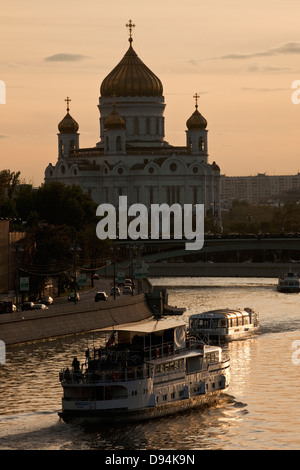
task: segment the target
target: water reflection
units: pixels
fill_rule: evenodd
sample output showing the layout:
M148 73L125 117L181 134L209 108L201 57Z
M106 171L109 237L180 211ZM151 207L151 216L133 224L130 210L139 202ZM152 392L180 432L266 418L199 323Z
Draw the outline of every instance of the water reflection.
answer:
M183 317L188 321L189 314L221 307L252 307L259 311L261 327L260 335L247 340L231 343L227 346L231 360L231 381L227 396L213 408L188 412L143 423L87 431L75 426L67 425L59 420L56 412L60 409L62 392L59 380L59 370L71 364L75 355L82 363L86 346L97 346L102 340L97 335L85 334L38 343L7 348L7 364L0 366L0 449L97 449L106 450L129 449L183 449L187 450L208 449L259 449L300 448L299 367L292 363L293 342L300 339L300 319L298 305L300 296L278 294L271 280L239 279L204 279L198 280L193 278L168 280L173 286L169 290L169 301L171 305L186 306L187 310ZM195 286L191 289L187 288L189 282ZM210 285L204 289L205 283Z

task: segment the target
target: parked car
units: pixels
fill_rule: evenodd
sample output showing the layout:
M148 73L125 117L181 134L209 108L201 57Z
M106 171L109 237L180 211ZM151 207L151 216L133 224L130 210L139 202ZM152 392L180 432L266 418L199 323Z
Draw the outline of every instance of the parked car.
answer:
M96 302L99 301L104 301L108 300L108 294L107 296L106 292L97 292L95 296L95 300Z
M135 288L135 284L134 280L130 279L125 279L125 286L130 286L134 289Z
M39 304L35 304L32 306L32 310L36 310L40 309L42 310L47 309L49 308L45 305L41 303L37 303Z
M31 310L34 305L34 302L24 302L22 306L22 311L24 311Z
M115 292L115 295L119 295L117 296L121 295L120 289L117 287L116 288L112 288L110 294L111 295L113 296Z
M123 293L124 295L127 294L132 295L132 287L128 285L125 285L123 289Z
M40 301L40 303L42 303L46 305L51 305L53 302L53 298L50 296L43 296Z
M68 297L68 301L78 301L80 300L80 296L78 292L76 294L76 299L75 297L75 293L71 293Z

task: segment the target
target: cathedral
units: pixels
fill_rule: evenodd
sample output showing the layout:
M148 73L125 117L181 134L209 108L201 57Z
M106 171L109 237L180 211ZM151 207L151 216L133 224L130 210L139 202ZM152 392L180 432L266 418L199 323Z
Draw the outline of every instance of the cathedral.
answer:
M172 145L165 140L165 123L164 116L165 102L161 80L143 63L134 50L132 32L135 25L131 21L126 25L129 29L129 48L122 59L101 83L98 108L100 115L100 141L90 148L79 148L79 125L70 114L70 99L66 98L67 106L67 113L58 126L58 158L54 165L50 163L45 171L45 182L57 181L67 184L79 184L84 191L89 193L97 204L109 203L118 208L119 196L127 195L128 205L141 203L148 207L152 204L204 204L205 213L213 216L217 224L221 225L220 210L220 167L214 162L208 163L207 122L198 109L198 93L195 94L195 109L186 122L186 146Z

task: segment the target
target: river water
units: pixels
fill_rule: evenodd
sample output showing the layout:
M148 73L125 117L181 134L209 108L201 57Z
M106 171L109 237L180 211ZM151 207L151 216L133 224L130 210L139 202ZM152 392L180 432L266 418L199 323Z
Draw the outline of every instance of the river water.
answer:
M59 369L70 365L74 356L82 360L86 346L97 345L99 340L95 334L80 335L8 348L6 356L6 364L0 366L0 449L27 450L177 450L195 451L202 449L241 450L283 450L300 449L300 356L295 348L300 340L300 294L281 294L276 291L277 279L231 278L157 278L151 280L153 285L167 286L169 294L169 304L188 308L182 318L188 320L189 314L221 307L252 307L260 313L260 333L254 338L231 343L227 346L231 361L231 381L227 396L215 407L199 411L193 411L144 423L123 425L117 428L109 427L87 432L76 426L63 423L58 417L62 392L59 380Z

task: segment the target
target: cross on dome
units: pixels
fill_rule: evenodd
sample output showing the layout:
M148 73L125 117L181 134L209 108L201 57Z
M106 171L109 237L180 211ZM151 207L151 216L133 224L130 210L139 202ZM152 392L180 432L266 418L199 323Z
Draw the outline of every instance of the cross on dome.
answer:
M68 96L65 100L66 103L67 101L67 112L69 112L69 104L71 101L71 100Z
M128 23L126 25L127 28L129 28L129 42L131 43L133 41L132 36L132 31L135 26L135 24L133 24L131 18Z
M196 93L193 97L193 99L194 97L196 102L195 106L196 110L198 107L198 100L200 97L201 96Z

